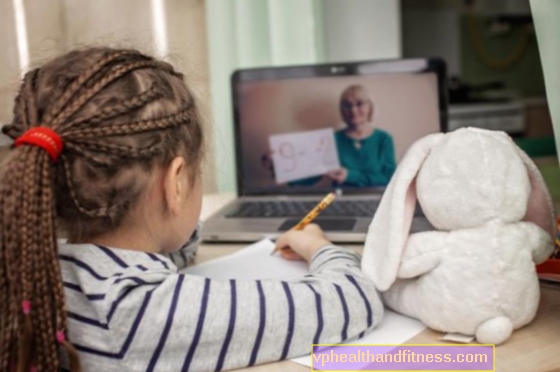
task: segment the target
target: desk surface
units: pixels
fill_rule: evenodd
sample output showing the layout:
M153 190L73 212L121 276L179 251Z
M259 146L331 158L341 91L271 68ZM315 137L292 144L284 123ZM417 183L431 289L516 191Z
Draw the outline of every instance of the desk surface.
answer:
M533 372L545 372L560 371L560 286L541 285L541 296L539 308L536 317L532 323L514 332L510 339L504 344L496 347L496 371ZM237 244L202 244L197 255L197 263L203 262L233 253L245 246ZM237 370L251 372L276 372L287 371L302 372L309 371L309 368L287 361L284 361ZM233 197L231 194L224 196L205 196L202 218L207 218L211 213ZM442 343L439 339L443 334L427 329L405 343L423 343L427 344ZM354 245L348 245L347 247L360 251L361 247Z

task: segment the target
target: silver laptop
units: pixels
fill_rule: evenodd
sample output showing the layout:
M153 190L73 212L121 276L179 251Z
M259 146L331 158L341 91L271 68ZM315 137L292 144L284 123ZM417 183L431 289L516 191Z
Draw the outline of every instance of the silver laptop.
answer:
M237 70L232 77L238 198L208 219L203 230L202 239L211 242L255 241L264 237L273 238L292 227L329 192L334 191L339 197L314 222L320 225L332 242L362 242L385 189L399 161L412 143L425 135L446 130L447 106L444 61L437 59L396 60ZM417 207L412 229L418 231L429 229L429 224Z

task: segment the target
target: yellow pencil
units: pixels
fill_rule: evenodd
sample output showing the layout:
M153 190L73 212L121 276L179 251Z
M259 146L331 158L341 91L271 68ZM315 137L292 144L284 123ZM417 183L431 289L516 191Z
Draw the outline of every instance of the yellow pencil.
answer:
M335 200L336 194L331 192L314 208L295 226L291 229L298 230L302 230L310 223L325 209ZM275 248L271 253L272 256L279 249Z

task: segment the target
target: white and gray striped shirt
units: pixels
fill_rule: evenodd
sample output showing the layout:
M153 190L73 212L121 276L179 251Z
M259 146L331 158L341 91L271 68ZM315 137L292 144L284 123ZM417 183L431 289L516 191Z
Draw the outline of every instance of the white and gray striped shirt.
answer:
M106 372L117 371L217 371L244 367L308 354L312 343L337 343L359 337L371 330L381 321L383 307L374 287L361 273L358 254L333 246L325 246L315 254L311 263L309 275L297 281L263 280L219 280L179 273L193 255L193 245L187 246L183 250L167 256L105 247L91 244L76 245L60 243L58 248L67 301L69 336L79 353L84 371Z

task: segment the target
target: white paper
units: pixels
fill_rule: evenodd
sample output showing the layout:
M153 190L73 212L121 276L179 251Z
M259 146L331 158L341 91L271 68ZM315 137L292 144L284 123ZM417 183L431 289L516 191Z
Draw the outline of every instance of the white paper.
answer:
M349 342L348 344L357 345L361 344L365 345L384 344L401 344L407 341L425 329L427 327L419 321L397 313L389 309L385 309L383 320L372 332L360 339ZM311 354L297 358L291 359L292 361L305 366L311 366Z
M317 130L291 133L287 134L273 135L269 137L269 141L275 173L276 181L279 184L324 174L332 170L340 169L339 159L334 136L334 130L331 128Z
M246 279L275 279L286 280L297 279L309 273L307 263L296 261L288 261L283 259L278 255L271 256L270 254L274 248L274 243L268 239L264 239L245 248L233 254L187 268L182 272L193 275L200 275L211 278L220 279L229 279L233 278ZM360 339L352 341L351 344L401 344L427 328L419 321L385 309L384 317L381 323L369 334ZM311 366L311 359L309 355L291 360L302 365Z
M281 258L278 253L272 256L269 254L274 250L275 245L271 240L264 239L245 248L233 254L190 267L188 267L182 272L193 275L199 275L216 279L229 279L233 278L244 279L275 279L284 280L297 279L308 274L308 267L306 263L302 261L288 261Z

